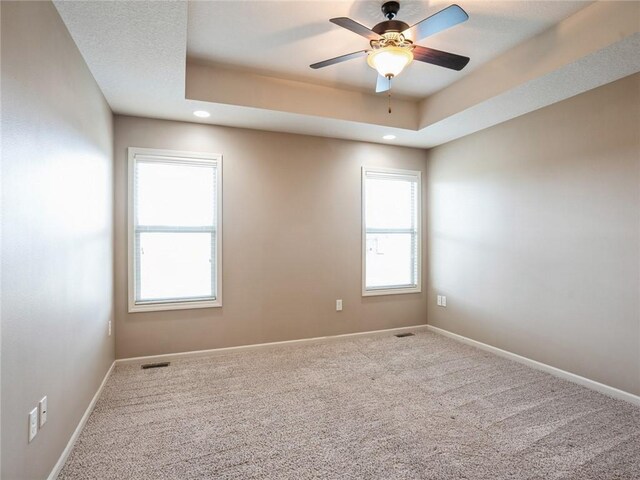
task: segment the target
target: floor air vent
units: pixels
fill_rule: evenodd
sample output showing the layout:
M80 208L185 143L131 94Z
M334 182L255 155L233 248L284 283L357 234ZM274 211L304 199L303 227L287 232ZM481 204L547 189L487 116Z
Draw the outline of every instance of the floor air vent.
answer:
M161 363L157 363L143 364L141 368L144 369L160 368L164 367L168 367L170 364L170 362L159 362Z
M395 336L399 338L414 336L414 334L409 332L405 333L396 334Z

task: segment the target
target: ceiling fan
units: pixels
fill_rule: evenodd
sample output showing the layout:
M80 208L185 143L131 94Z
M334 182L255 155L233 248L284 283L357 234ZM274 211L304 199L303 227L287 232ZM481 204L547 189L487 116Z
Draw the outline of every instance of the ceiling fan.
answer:
M380 22L371 29L347 17L331 18L330 22L347 29L368 39L371 48L343 55L310 65L311 69L317 69L367 55L367 63L379 73L375 92L384 92L390 89L391 79L398 75L411 61L416 60L459 71L465 67L469 61L468 57L415 45L413 41L420 40L463 22L469 18L467 13L457 5L452 5L411 26L404 22L395 19L400 9L400 4L396 1L388 1L380 7L387 20Z

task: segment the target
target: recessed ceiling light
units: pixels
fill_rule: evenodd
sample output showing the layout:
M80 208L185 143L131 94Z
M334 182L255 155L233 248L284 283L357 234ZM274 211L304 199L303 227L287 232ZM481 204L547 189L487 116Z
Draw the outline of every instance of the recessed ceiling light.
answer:
M396 136L391 134L388 134L381 137L385 140L392 140L396 138Z
M206 111L200 110L196 111L194 111L193 114L197 117L202 118L206 118L210 117L210 113Z

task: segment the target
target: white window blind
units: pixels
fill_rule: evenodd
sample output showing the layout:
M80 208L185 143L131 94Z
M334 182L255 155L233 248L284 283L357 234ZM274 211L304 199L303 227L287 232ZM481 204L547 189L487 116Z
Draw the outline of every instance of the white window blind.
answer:
M421 178L420 172L410 171L372 168L364 167L363 175L363 295L373 295L420 292L421 258L420 254L421 236L420 218Z
M129 311L141 311L186 308L199 308L220 305L221 213L221 156L131 148L129 153L130 167L130 246Z

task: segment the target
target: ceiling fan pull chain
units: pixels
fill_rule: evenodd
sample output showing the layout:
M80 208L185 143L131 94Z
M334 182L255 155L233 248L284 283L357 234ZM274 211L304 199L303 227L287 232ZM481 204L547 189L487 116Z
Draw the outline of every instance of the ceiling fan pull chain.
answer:
M388 112L390 115L392 111L391 106L391 78L393 78L389 75L388 77L387 75L388 83Z

